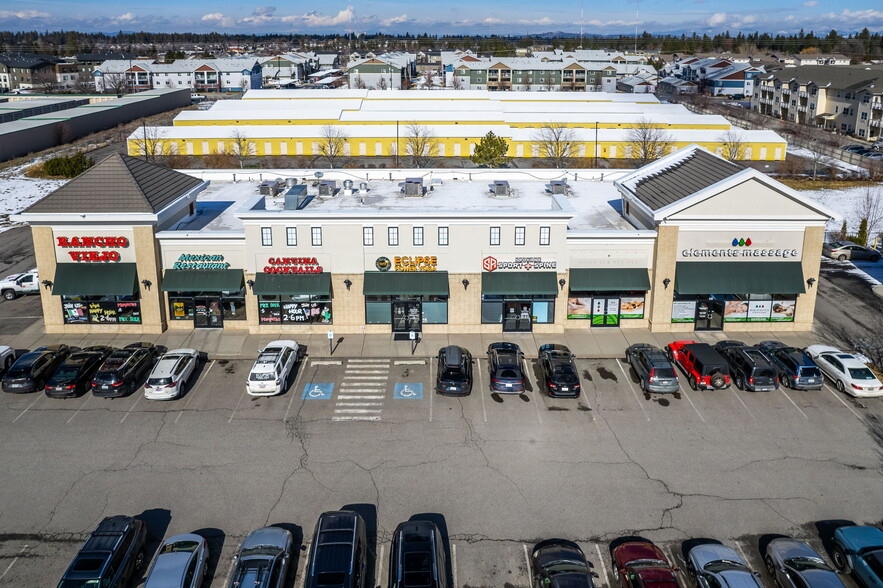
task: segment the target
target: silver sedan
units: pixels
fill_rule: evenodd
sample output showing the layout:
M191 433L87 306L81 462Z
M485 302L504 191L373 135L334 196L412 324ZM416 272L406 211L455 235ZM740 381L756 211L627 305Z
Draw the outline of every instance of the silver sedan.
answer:
M201 536L193 534L181 534L166 539L159 548L148 573L144 588L197 588L202 585L208 558L208 549L206 540Z
M782 538L772 539L767 547L764 561L769 572L781 588L844 588L844 585L837 573L828 566L818 553L805 543L789 538Z

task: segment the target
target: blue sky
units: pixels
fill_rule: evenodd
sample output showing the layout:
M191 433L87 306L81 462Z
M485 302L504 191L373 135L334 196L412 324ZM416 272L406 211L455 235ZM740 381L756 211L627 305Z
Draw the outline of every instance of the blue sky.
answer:
M803 29L825 34L833 28L843 35L866 27L873 31L883 31L883 2L879 0L746 0L739 2L728 0L547 0L543 2L520 0L449 1L373 0L335 4L327 2L293 2L257 5L233 0L157 0L133 3L108 0L6 0L0 4L0 30L69 30L111 32L119 31L265 33L270 32L315 33L367 32L455 34L518 34L560 31L591 34L634 33L635 27L654 33L691 31L714 33L727 31L790 33Z

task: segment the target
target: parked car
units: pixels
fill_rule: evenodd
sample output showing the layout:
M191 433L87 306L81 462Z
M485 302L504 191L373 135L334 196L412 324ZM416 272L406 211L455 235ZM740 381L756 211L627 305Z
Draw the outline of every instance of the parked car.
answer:
M799 390L818 390L822 389L823 379L822 372L810 356L800 349L788 346L778 341L762 341L756 346L767 355L776 367L779 374L780 381L787 387Z
M243 541L238 552L234 557L234 565L229 579L228 588L282 588L286 583L293 540L291 533L284 529L276 527L265 527L252 532Z
M361 516L353 511L332 511L323 513L317 521L312 543L310 558L306 568L305 588L321 588L325 587L346 588L366 588L367 544L365 524Z
M841 148L843 150L849 152L856 153L861 153L867 148L862 145L855 144L851 144Z
M640 343L629 346L626 351L626 360L631 365L637 376L642 391L653 393L671 393L680 396L680 386L675 369L664 352L659 348L649 344Z
M87 392L91 386L91 381L95 373L114 349L107 346L92 346L73 353L64 360L44 386L44 393L50 398L64 398L77 397Z
M199 352L195 349L183 348L169 351L162 355L153 367L147 379L144 394L145 398L153 400L169 400L174 399L181 395L185 386L192 376L198 363Z
M141 342L131 344L110 354L94 375L91 383L92 393L98 397L108 398L125 396L133 392L140 384L141 380L152 366L158 354L158 349L151 343Z
M408 521L398 525L394 533L390 550L389 571L387 588L408 588L412 587L441 588L449 588L444 545L439 531L436 525L430 521Z
M141 521L132 517L119 515L106 518L101 521L86 541L65 572L57 588L80 588L89 587L112 588L124 588L134 579L143 567L145 560L144 548L146 536L146 525Z
M58 367L71 354L71 349L66 344L40 347L19 357L6 372L2 379L2 388L5 393L28 393L42 390L47 382L52 376Z
M723 357L710 345L693 341L675 341L666 346L666 353L670 360L678 364L688 379L690 386L693 390L704 389L726 389L732 384L728 365Z
M848 241L834 241L832 242L823 244L822 254L826 257L839 260L868 260L875 263L881 259L881 254L876 250Z
M545 344L539 347L538 361L543 377L543 384L550 397L561 397L576 398L580 396L581 386L577 370L574 360L574 356L566 346L558 344Z
M487 353L489 362L490 388L492 392L522 394L525 390L525 375L522 368L523 360L523 354L518 345L506 342L497 342L489 345Z
M450 345L440 349L437 358L437 369L436 392L443 395L467 395L471 393L473 378L472 369L473 361L470 351L455 345Z
M781 537L774 539L768 543L764 556L764 561L770 574L781 588L845 588L836 572L829 567L822 557L807 544L794 539Z
M33 269L27 272L12 274L5 277L0 281L0 294L7 300L13 300L21 295L30 294L35 294L39 292L39 281L37 269Z
M706 543L692 547L687 554L687 571L693 579L698 588L714 588L727 587L750 588L763 588L758 575L750 569L738 553L731 547L717 543Z
M867 365L851 354L843 352L833 347L822 345L811 345L805 350L813 359L824 374L830 378L841 393L847 393L856 397L874 397L883 396L883 386Z
M867 158L875 160L878 160L883 159L883 152L872 150L868 150L870 151L866 151L863 155Z
M15 350L8 346L0 345L0 375L4 374L12 366L15 361Z
M537 544L532 551L531 560L532 588L594 588L590 566L580 547L574 542L562 539L550 539Z
M652 585L656 588L680 588L675 575L676 569L670 564L662 550L650 541L644 540L622 542L612 550L611 555L620 584L624 588L632 588Z
M181 534L170 537L162 542L151 565L143 588L198 588L202 585L206 570L206 566L209 555L207 541L201 536L194 534Z
M300 346L294 340L277 340L269 343L261 350L247 378L246 391L251 396L270 396L282 393L285 389L287 380L292 372L301 352Z
M779 388L779 377L776 368L765 354L757 348L743 344L739 345L722 345L723 341L715 345L715 349L725 358L729 366L731 376L737 388L743 390L756 391L773 391Z
M832 557L835 567L843 573L852 573L859 583L867 588L880 588L883 584L883 531L875 527L869 526L844 526L834 531Z

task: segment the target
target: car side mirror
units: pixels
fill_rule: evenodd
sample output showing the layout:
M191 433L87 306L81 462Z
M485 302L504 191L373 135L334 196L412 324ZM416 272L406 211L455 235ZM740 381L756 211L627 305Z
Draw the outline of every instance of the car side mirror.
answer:
M590 573L593 578L599 578L599 574L597 572L593 571L590 572Z

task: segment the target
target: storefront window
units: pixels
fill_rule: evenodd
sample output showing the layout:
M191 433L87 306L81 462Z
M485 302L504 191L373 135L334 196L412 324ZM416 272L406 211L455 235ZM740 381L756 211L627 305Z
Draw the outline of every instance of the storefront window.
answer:
M366 324L391 324L393 307L395 302L421 302L421 317L422 324L448 324L448 297L439 295L415 295L411 296L405 295L378 295L376 296L365 296Z
M259 314L259 323L264 324L332 324L332 305L329 297L325 296L293 295L261 295L258 300Z
M618 315L617 324L619 319L639 319L644 318L644 312L646 291L624 291L610 292L588 291L570 291L568 296L567 319L590 320L599 311L606 316Z
M422 307L423 318L422 320L423 324L447 324L448 320L448 307L447 300L443 302L423 302Z
M222 292L221 306L223 311L223 316L225 321L236 320L245 320L246 316L245 301L245 294L244 289L237 292Z
M62 302L63 320L65 324L107 324L111 323L140 324L141 320L140 302L137 296L62 296Z
M245 292L244 287L242 290L227 292L169 292L169 320L187 320L192 321L203 315L217 316L218 320L229 321L246 320Z
M192 321L194 317L194 301L192 297L174 297L170 296L169 299L170 310L169 315L170 320L188 320Z
M391 324L391 302L371 301L366 301L366 324ZM368 298L382 298L380 297L365 297Z
M555 297L550 295L524 295L514 296L482 295L481 319L483 324L498 324L503 322L504 312L509 319L514 315L514 320L528 320L535 324L547 324L554 323L555 310Z
M701 296L681 296L676 294L672 314L672 322L693 322L695 318L696 300L712 300L723 301L723 322L727 323L740 322L793 322L796 305L796 298L792 295L768 294L720 294Z

